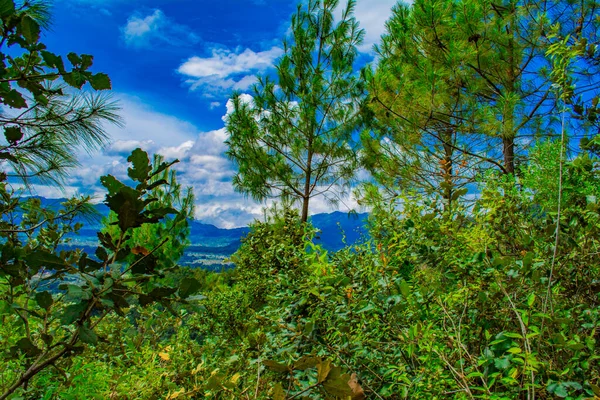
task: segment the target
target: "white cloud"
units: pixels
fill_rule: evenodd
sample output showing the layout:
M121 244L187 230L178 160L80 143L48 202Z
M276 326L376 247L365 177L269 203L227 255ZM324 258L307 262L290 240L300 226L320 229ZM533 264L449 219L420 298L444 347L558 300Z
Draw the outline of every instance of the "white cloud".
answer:
M135 47L148 47L158 42L177 46L183 46L198 43L200 39L189 27L177 23L170 19L160 9L155 9L151 14L145 15L137 13L129 17L126 24L122 29L123 39L128 46Z
M188 152L193 148L195 143L193 140L190 140L185 142L178 146L163 147L156 151L167 159L182 159L187 156Z
M274 61L283 54L283 50L277 47L273 47L268 50L256 52L248 48L241 52L220 48L212 48L210 56L206 57L195 56L190 58L179 67L177 72L188 78L186 82L190 85L192 91L201 88L210 95L220 94L231 89L245 90L256 81L255 75L264 71L273 66Z
M101 154L89 155L82 152L78 155L82 166L73 170L66 183L66 188L64 192L48 186L35 186L35 193L49 198L62 197L76 193L94 195L102 200L105 191L99 183L99 177L110 173L120 179L126 179L129 165L126 159L133 149L140 147L149 153L162 153L168 161L177 158L181 161L173 167L178 171L178 181L184 186L192 186L196 195L196 217L203 222L229 228L247 225L255 219L262 219L264 204L258 203L235 191L232 185L232 179L235 173L235 166L225 155L228 134L224 128L208 131L202 131L193 124L158 111L146 105L139 98L116 93L122 107L121 114L126 125L122 128L112 126L107 129L112 137L112 142ZM337 209L328 204L321 198L314 198L310 209L313 213L333 211ZM343 203L339 209L346 210L345 204L353 206L357 203L352 197L342 197ZM243 101L251 102L253 98L249 95L242 95ZM231 112L231 103L224 107L224 112ZM274 201L270 200L265 203L270 204Z
M105 150L105 154L116 155L127 155L131 153L134 149L139 148L150 148L154 147L154 142L151 140L116 140L109 145Z

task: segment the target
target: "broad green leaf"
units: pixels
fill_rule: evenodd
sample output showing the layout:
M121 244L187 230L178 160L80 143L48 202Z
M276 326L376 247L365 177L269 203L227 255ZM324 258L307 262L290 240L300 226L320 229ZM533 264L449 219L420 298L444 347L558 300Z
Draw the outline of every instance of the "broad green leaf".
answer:
M61 318L61 324L68 325L74 322L80 318L82 314L85 310L88 304L82 301L81 303L77 303L70 305L66 307Z
M560 384L555 388L554 393L557 397L564 398L565 398L569 395L567 389L564 385Z
M18 109L27 107L27 103L21 93L14 89L11 90L3 94L2 102L10 107Z
M62 270L67 264L63 259L56 255L45 250L40 249L33 252L27 255L25 259L27 263L31 268L38 269L42 267L53 270Z
M121 188L125 186L125 185L115 178L114 176L110 175L105 175L107 176L102 176L100 179L102 185L108 190L109 194L113 195L117 193Z
M401 294L405 297L408 297L410 294L410 286L406 281L402 281L399 286Z
M17 347L22 351L29 356L33 357L38 355L41 354L41 350L36 346L34 345L30 339L26 338L21 338L17 343Z
M521 334L509 332L505 332L504 331L503 336L510 338L521 339L523 338Z
M503 370L507 369L510 365L510 361L508 358L502 357L504 358L499 358L494 360L494 364L496 368Z
M58 69L59 73L64 73L65 71L64 64L62 58L62 57L48 51L41 51L41 55L44 61L48 67Z
M86 70L93 65L93 55L83 54L81 56L81 68L82 70Z
M193 278L184 278L181 283L179 289L179 295L183 298L187 298L192 295L198 292L201 288L201 284L197 279Z
M1 152L0 155L0 160L8 160L14 163L18 163L18 159L9 153L3 152Z
M93 89L98 90L107 90L111 89L111 81L107 74L102 73L99 73L92 75L89 80L89 82Z
M40 292L36 293L35 297L36 301L40 307L45 309L47 310L51 307L53 303L53 298L52 296L49 292L45 291L44 292Z
M141 182L147 179L150 172L152 168L147 153L139 148L136 148L132 153L126 160L132 163L133 167L128 169L128 176L132 179Z
M85 75L78 71L72 71L72 72L64 74L63 77L64 81L71 86L80 90L87 80Z
M532 293L528 296L527 300L527 304L529 307L533 306L533 305L535 301L536 297L534 293Z
M263 365L272 370L278 372L285 372L289 370L288 366L284 364L278 363L274 361L270 360L265 360L264 362L263 360Z
M15 5L13 0L0 0L0 18L5 18L14 14L15 12Z
M13 126L9 127L5 127L4 130L4 134L7 141L12 144L15 144L23 138L23 133L20 128L21 127L16 126Z
M100 260L103 261L103 262L108 260L108 254L105 248L103 247L98 247L95 252L95 256Z
M19 30L20 32L30 44L36 43L39 40L41 31L38 23L31 17L27 15L24 15L21 20L19 26Z
M68 60L72 63L71 64L74 66L80 65L82 63L82 59L75 53L72 52L67 55Z
M83 343L96 345L98 342L98 337L96 333L86 325L81 325L79 328L79 336L81 340Z

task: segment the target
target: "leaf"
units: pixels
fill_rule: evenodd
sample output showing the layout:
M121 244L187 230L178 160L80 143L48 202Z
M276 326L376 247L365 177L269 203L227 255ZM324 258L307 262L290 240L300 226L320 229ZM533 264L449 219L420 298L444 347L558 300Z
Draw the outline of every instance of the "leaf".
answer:
M73 66L76 66L82 63L82 59L75 53L72 52L67 55L68 60L70 61Z
M93 55L83 54L80 56L81 60L81 68L82 70L86 70L92 66L93 64Z
M160 358L164 361L170 361L170 357L169 353L165 352L159 352L158 354Z
M92 329L85 325L81 325L79 328L79 335L80 339L83 343L96 345L98 342L98 337L94 331Z
M399 288L401 293L404 297L408 297L410 294L410 286L406 281L402 281L399 286L400 286Z
M135 246L135 247L131 249L131 253L135 255L140 255L147 256L151 253L147 249L141 246Z
M72 323L79 319L84 310L86 309L87 305L84 301L83 303L78 303L70 305L64 309L63 314L61 317L61 324L67 325Z
M36 301L40 307L45 309L47 310L52 306L53 302L53 298L50 292L44 291L45 292L40 292L36 293L35 297Z
M137 181L142 182L147 179L150 172L152 168L148 156L148 154L139 148L136 148L132 153L126 160L132 163L133 167L128 169L128 176L132 179Z
M10 107L19 109L27 107L27 103L21 93L14 89L2 94L3 99L3 103Z
M184 278L181 283L179 289L179 293L182 298L186 298L198 292L201 288L201 284L197 279L193 278Z
M64 63L62 59L62 57L48 51L41 51L41 55L44 61L48 67L58 69L59 73L65 73Z
M5 127L4 130L4 134L7 141L12 144L15 144L23 138L23 133L20 128L21 127L15 126L11 126L13 127Z
M240 373L236 373L230 378L230 382L235 385L239 380L241 378L241 374Z
M316 366L321 362L321 358L315 357L303 356L293 364L293 369L302 371Z
M139 297L139 304L143 307L154 302L155 301L152 297L142 294L140 294Z
M67 265L63 259L56 255L45 250L37 250L27 255L25 259L27 263L31 268L36 269L43 267L54 270L60 270L64 269Z
M34 345L30 339L26 338L22 338L17 342L16 346L24 353L31 357L37 356L37 355L41 354L41 350L38 347Z
M356 373L352 373L348 382L349 387L352 391L352 400L361 400L366 398L365 392L364 392L363 388L359 385Z
M15 5L13 0L1 0L0 3L0 18L5 18L9 16L14 14L15 10Z
M62 76L65 82L71 86L78 89L81 89L83 85L84 85L86 81L86 77L81 72L77 71L72 71L72 72L64 74Z
M98 90L110 90L112 86L110 78L106 74L102 73L98 73L93 75L89 78L89 82L93 89Z
M507 369L510 365L510 360L507 358L502 357L504 358L499 358L494 360L494 364L496 368L503 370Z
M14 163L18 163L18 159L9 153L5 152L1 152L0 155L0 160L8 160Z
M114 176L110 175L105 175L107 176L102 176L100 179L102 185L108 190L109 194L109 195L113 195L119 192L120 189L125 186L124 184L117 180Z
M99 260L103 261L103 262L108 260L108 254L105 248L103 247L97 247L96 252L95 250L95 255Z
M534 293L532 293L528 296L527 301L527 305L530 307L534 304L536 297Z
M265 360L264 362L263 360L263 365L272 370L278 372L287 372L289 369L287 365L278 363L274 361L270 360Z
M35 43L39 40L41 31L39 25L33 18L28 15L24 15L21 20L18 29L27 41L31 44Z
M322 363L317 364L317 379L318 383L324 382L327 378L331 370L331 361L327 359L320 362Z
M179 390L172 393L167 396L166 400L170 400L178 398L180 396L185 394L185 389L183 388L179 389Z
M523 338L521 334L510 332L505 332L504 331L503 336L510 338L518 339L522 339Z
M565 398L568 396L568 392L566 387L564 385L560 384L555 388L554 393L555 395L561 398Z
M148 296L155 299L162 299L167 297L173 294L177 291L177 289L166 287L158 287L153 289L149 294L148 292Z
M285 400L286 398L285 393L281 384L282 383L278 383L274 386L273 391L273 400Z
M347 398L353 396L353 391L348 383L351 381L351 377L347 374L341 374L341 368L339 367L332 368L328 378L323 384L323 388L331 395L346 399Z

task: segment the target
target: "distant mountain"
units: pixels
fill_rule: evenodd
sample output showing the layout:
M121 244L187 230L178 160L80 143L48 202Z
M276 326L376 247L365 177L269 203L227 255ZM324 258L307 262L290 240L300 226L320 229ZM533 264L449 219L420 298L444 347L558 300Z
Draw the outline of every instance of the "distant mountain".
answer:
M367 213L353 214L345 213L337 211L337 212L317 214L310 217L310 220L315 227L321 231L316 242L322 244L323 247L331 251L335 251L339 250L347 245L352 245L367 237L368 233L366 227Z
M248 227L229 229L221 228L193 220L190 224L190 238L191 244L180 262L184 265L197 266L215 269L223 265L223 260L233 254L239 247L242 239L249 231ZM316 241L329 251L337 251L345 246L354 244L367 236L366 221L368 213L352 214L340 212L333 212L325 214L317 214L310 217L310 221L319 231ZM71 237L72 242L69 247L82 247L91 252L98 242L96 234L101 226L101 219L108 215L109 209L105 204L97 204L95 207L98 213L97 217L86 221L79 234ZM65 199L49 199L38 197L44 207L58 208Z

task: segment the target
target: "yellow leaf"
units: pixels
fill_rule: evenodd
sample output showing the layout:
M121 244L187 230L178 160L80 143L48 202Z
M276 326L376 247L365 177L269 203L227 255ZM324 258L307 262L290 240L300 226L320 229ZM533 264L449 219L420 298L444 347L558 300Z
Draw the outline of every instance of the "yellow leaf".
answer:
M170 359L170 355L168 353L164 352L159 352L158 354L161 359L165 361L169 361Z
M169 400L178 398L179 396L184 394L185 393L185 389L181 389L168 395L166 399Z
M190 372L194 375L195 375L203 369L204 361L200 363Z
M237 373L233 375L230 380L231 383L236 384L239 380L241 376L239 373Z

